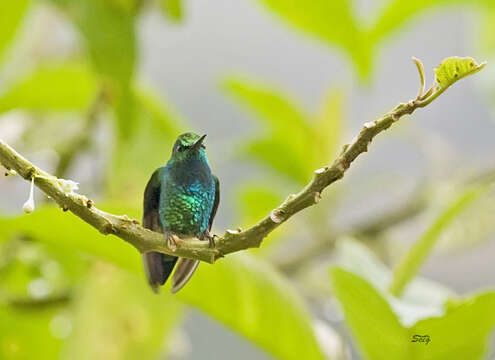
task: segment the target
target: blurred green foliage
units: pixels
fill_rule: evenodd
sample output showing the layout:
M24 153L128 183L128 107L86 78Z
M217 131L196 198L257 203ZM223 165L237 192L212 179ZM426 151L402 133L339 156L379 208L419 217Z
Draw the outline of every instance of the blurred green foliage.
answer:
M0 5L0 22L1 26L0 37L0 64L3 59L5 50L10 43L15 34L18 27L21 22L26 11L30 3L30 0L21 0L12 2L8 1L3 1Z
M336 262L346 269L332 270L333 293L322 298L270 264L271 257L250 253L232 255L213 266L203 264L189 285L175 297L165 294L154 296L143 281L140 254L118 238L105 237L75 217L50 206L42 206L29 216L0 216L0 359L49 359L58 358L150 359L166 356L172 347L171 340L185 313L185 305L194 307L230 328L275 357L283 359L324 359L324 342L314 334L314 316L301 293L312 299L315 308L323 307L329 296L337 296L361 354L368 359L480 359L487 347L487 338L495 325L493 291L458 300L450 289L415 276L419 267L441 237L476 219L466 217L475 205L479 214L487 215L488 203L481 201L488 191L459 184L443 205L447 208L434 216L431 227L405 257L406 261L395 274L363 245L340 239L335 251L341 258ZM105 146L105 171L93 177L105 210L139 218L142 192L148 176L168 157L170 146L178 133L190 127L168 102L151 87L141 84L136 70L139 63L137 24L142 12L159 10L167 20L179 23L187 18L182 0L19 0L0 2L0 64L6 61L17 36L22 41L23 25L28 27L30 16L42 7L60 16L77 32L78 47L69 55L35 61L32 68L19 68L0 85L0 116L17 109L36 118L36 133L49 125L37 119L65 115L83 130L94 114L111 139ZM268 170L261 179L254 176L237 188L241 224L250 225L269 212L290 192L305 185L315 170L329 163L340 150L346 131L345 93L337 88L323 95L319 107L311 112L299 100L266 81L237 75L224 78L223 89L260 124L258 132L243 139L238 148L240 155ZM489 53L494 53L493 4L490 0L468 2L457 0L385 1L371 21L359 17L351 1L261 0L264 5L294 27L342 51L352 62L360 79L370 81L381 44L409 24L414 17L455 4L484 9L485 23L481 45ZM287 232L331 243L328 221L336 200L332 196L306 218L278 232L279 241L286 246ZM445 89L456 79L471 73L468 59L448 61L437 73L438 86ZM387 291L395 275L406 289L400 298ZM412 334L429 335L433 341L422 348L411 342ZM52 136L53 147L61 158L65 151L58 136ZM102 108L92 115L94 101L104 93ZM325 272L315 266L317 278L327 284ZM87 136L91 145L94 128L89 127ZM340 337L325 341L340 343ZM484 232L494 228L491 221Z
M491 310L495 304L495 292L487 292L465 300L456 300L446 304L446 313L442 316L420 320L412 326L406 327L401 324L384 297L365 280L360 277L342 269L337 268L332 271L332 279L336 295L344 311L345 316L353 334L357 340L362 353L368 359L419 359L478 359L486 352L488 336L495 325L495 314ZM412 342L414 335L429 335L431 342L425 346ZM366 306L362 305L365 298Z
M89 71L85 65L74 63L65 63L61 64L53 64L42 66L20 79L15 83L10 85L0 98L0 113L19 108L36 111L85 111L89 106L91 102L96 95L98 87L98 83L92 72Z
M382 43L389 37L405 26L414 18L428 10L444 8L439 5L467 4L478 6L489 6L492 2L488 0L467 1L463 0L427 0L411 1L391 0L383 4L375 19L368 21L361 19L355 11L353 2L349 0L336 1L316 0L310 2L300 1L268 0L258 0L293 26L323 41L328 44L336 47L347 55L353 63L357 73L362 80L369 81L373 69L376 56Z

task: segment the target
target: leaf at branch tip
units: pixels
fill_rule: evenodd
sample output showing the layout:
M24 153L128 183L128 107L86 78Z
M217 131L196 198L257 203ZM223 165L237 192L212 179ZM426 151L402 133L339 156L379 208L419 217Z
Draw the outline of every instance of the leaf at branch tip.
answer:
M486 64L486 61L478 65L473 58L469 57L462 58L458 57L449 57L442 62L435 70L435 79L437 86L437 91L446 89L457 81L465 77L473 74L481 70Z

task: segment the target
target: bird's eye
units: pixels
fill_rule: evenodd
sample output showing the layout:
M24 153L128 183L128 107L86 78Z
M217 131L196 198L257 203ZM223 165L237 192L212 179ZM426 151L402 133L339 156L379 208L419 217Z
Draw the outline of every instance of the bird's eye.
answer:
M177 151L182 152L188 147L181 145L180 144L177 148Z

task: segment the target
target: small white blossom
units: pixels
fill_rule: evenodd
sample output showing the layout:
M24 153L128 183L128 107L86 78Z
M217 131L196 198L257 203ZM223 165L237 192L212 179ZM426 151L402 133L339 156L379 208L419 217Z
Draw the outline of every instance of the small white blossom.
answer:
M23 207L23 211L27 214L28 214L32 213L35 209L34 196L34 176L31 180L30 192L28 200L24 203Z
M77 186L79 185L78 183L71 180L59 179L57 179L57 181L63 191L67 193L72 193L80 188Z

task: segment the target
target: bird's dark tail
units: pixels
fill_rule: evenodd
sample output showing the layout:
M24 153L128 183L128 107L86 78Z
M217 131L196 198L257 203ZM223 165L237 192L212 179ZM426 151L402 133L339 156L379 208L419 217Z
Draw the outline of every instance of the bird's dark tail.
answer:
M159 287L165 283L172 272L178 258L173 256L168 255L157 252L149 252L144 254L143 255L143 262L148 281L154 292L158 293Z

